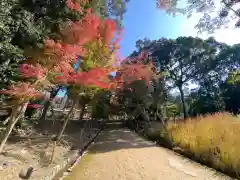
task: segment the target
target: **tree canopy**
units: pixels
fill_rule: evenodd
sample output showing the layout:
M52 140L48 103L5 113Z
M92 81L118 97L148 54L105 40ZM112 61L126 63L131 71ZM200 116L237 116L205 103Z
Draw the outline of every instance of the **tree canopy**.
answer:
M68 8L67 3L71 3L71 1L61 0L4 0L1 1L0 14L0 67L0 74L2 78L1 85L1 89L5 87L18 78L17 65L24 57L24 50L30 47L33 48L38 48L43 44L43 40L49 37L54 39L58 38L58 34L61 29L63 24L69 21L75 21L80 19L83 15L82 9L83 10L93 6L94 12L105 18L111 17L116 20L121 24L122 18L126 10L126 1L120 0L108 1L110 0L103 0L81 1L80 3L81 11L76 11L73 9Z
M238 45L231 46L217 41L211 37L205 40L199 38L187 37L180 37L176 39L170 39L162 38L158 40L153 40L151 41L146 38L142 40L137 40L136 45L137 51L133 52L129 57L136 56L140 51L144 50L147 51L156 68L164 77L165 84L168 90L176 88L179 90L181 99L181 108L185 117L186 117L188 113L191 115L201 114L220 111L225 109L236 112L233 107L228 106L227 100L224 94L236 85L229 84L229 81L237 82L238 76L234 71L239 68ZM194 84L199 88L195 89L191 89L188 93L185 89L190 88ZM227 98L234 98L229 93ZM222 89L219 90L221 85ZM229 73L229 76L225 75ZM231 88L227 90L226 88Z
M233 25L237 28L239 28L240 26L240 13L239 15L240 9L238 5L239 5L239 1L233 0L222 0L218 1L214 0L186 0L182 1L178 0L156 0L158 8L167 10L167 12L174 15L178 14L178 13L187 15L187 17L191 17L193 13L197 13L202 14L200 19L196 25L195 27L197 28L199 32L206 32L213 33L215 30Z

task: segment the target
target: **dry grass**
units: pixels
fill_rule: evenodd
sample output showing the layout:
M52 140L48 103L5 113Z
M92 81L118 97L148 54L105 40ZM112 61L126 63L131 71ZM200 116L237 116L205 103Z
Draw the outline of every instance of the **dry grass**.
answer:
M175 124L169 124L167 129L174 143L185 151L190 153L196 158L200 161L204 162L213 167L224 172L234 173L236 175L240 174L240 122L239 118L227 113L216 113L218 114L203 116L205 117L199 117Z

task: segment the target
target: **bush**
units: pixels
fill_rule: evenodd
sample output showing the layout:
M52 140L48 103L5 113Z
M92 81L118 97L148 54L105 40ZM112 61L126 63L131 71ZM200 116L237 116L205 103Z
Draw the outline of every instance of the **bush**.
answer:
M108 110L107 105L101 102L97 102L92 108L92 118L96 118L96 119L98 118L107 119L109 114Z
M227 113L216 113L218 114L203 116L205 117L199 117L175 124L169 124L167 128L172 140L174 144L181 148L184 152L189 154L198 160L214 168L223 172L236 175L240 173L240 158L239 154L240 150L240 122L237 117Z

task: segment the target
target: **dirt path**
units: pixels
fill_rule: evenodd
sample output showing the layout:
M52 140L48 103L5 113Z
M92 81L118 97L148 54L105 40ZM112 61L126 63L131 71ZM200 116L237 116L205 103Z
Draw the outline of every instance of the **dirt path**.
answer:
M127 129L121 129L117 130L106 130L102 132L94 144L90 148L88 152L81 161L64 180L226 180L231 179L220 174L210 169L188 160L177 155L173 152L163 148L156 146L151 142L149 142L141 138L136 134Z

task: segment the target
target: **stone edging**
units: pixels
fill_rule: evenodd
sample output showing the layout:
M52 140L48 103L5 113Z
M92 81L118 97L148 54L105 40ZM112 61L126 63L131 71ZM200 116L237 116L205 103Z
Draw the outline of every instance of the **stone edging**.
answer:
M46 175L39 180L59 180L63 176L64 172L68 171L68 169L73 167L77 163L81 160L81 158L83 155L85 151L97 137L103 129L104 128L100 128L100 130L95 134L93 138L92 138L86 143L85 144L82 149L78 150L72 151L72 155L69 157L68 157L66 161L65 161L61 164L56 165L53 169L50 175Z

